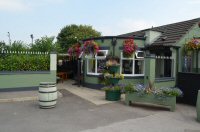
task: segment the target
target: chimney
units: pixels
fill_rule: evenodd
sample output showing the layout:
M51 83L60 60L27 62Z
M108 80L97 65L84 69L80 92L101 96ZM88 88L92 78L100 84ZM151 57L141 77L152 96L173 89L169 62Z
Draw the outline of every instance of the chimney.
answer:
M146 39L145 41L145 45L149 45L153 43L155 41L160 37L162 33L157 31L154 31L150 29L150 30L145 31L145 35Z

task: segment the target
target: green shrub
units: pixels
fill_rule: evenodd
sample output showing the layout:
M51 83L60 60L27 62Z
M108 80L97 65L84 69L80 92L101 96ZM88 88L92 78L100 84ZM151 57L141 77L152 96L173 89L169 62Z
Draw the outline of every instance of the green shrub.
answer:
M4 55L1 54L0 59L0 71L46 71L50 69L50 59L49 55L41 55L25 54L18 54L10 55L12 54Z

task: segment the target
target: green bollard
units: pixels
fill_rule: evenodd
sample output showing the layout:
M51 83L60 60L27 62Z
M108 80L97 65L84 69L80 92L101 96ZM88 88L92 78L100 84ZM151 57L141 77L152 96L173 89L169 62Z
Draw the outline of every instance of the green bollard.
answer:
M196 106L197 114L197 121L200 122L200 90L198 90L198 94Z

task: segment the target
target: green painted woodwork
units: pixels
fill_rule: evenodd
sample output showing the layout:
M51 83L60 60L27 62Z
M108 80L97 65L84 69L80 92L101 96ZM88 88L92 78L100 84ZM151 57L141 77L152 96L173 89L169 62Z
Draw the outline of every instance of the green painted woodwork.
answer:
M146 104L146 103L150 104L159 105L170 108L170 111L175 111L176 103L176 97L174 96L168 97L170 96L162 97L158 97L152 94L145 94L141 95L137 93L126 93L125 96L125 103L128 105L130 105L130 103L142 103Z
M150 82L148 81L153 82L155 81L155 57L146 57L145 60L145 70L144 83L147 84Z
M56 71L50 71L50 73L44 74L23 74L23 71L20 75L20 73L16 74L2 75L0 75L0 89L7 88L15 88L30 87L39 86L39 83L42 82L56 82Z
M198 92L197 102L196 104L197 116L197 121L199 121L200 123L200 89Z
M175 80L173 81L165 81L159 82L155 81L154 84L154 85L156 88L165 87L174 87L175 85Z

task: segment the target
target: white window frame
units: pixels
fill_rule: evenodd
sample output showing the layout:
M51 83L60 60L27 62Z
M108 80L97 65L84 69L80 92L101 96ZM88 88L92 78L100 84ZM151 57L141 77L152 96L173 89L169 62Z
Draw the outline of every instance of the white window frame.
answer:
M125 76L129 77L133 77L144 76L145 66L144 57L137 57L138 53L138 52L142 52L144 51L136 51L134 55L132 56L134 57L128 58L127 58L123 56L123 52L121 52L120 67L120 74L122 74L122 68L123 68L122 65L123 60L132 60L132 74L123 74ZM135 74L135 60L143 60L143 65L144 63L143 69L144 67L143 71L143 74ZM135 58L136 55L137 58Z
M106 59L107 53L108 55L108 50L99 50L99 52L103 52L106 54L103 56L97 56L97 55L96 53L94 57L90 55L86 55L85 57L87 61L87 66L86 64L87 68L87 75L100 75L103 73L98 73L97 70L97 60L101 60ZM89 72L89 61L90 59L94 59L95 61L95 72Z

